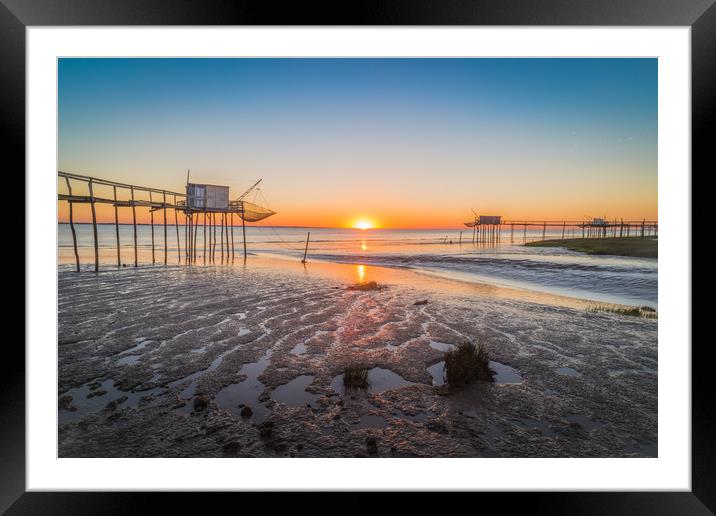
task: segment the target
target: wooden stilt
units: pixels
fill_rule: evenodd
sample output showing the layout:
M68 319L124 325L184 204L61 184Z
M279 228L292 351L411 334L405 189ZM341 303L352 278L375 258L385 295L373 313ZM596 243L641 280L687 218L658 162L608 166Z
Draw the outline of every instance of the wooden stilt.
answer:
M203 225L203 263L206 264L207 243L206 239L207 235L206 229L207 221L207 214L208 213L204 212Z
M74 227L73 218L73 205L72 201L69 201L69 220L73 241L73 245L74 253L76 261L76 271L79 272L80 270L80 262L78 252L76 232ZM68 189L68 193L71 197L72 194L72 190L69 178L65 177Z
M94 247L95 263L95 272L98 272L99 268L98 241L97 229L96 216L95 203L93 191L93 183L90 178L88 185L89 185L89 191L91 207L93 230Z
M163 192L163 219L164 241L164 264L167 265L167 222L166 199L166 194L167 193Z
M216 252L215 254L216 238L216 228L215 213L212 213L212 218L211 216L213 232L212 246L212 250L211 254L212 258L212 262L215 262Z
M118 221L118 207L116 203L117 201L117 193L116 186L114 186L113 190L115 205L114 203L115 224L116 236L117 258L117 264L118 268L121 268L121 260L120 243L120 239Z
M177 204L176 195L174 195L174 206L175 224L177 243L178 263L181 263L181 250L179 234L178 221Z
M155 264L155 251L154 228L154 211L153 204L152 193L150 190L149 194L150 198L150 214L151 234L152 256L152 264Z
M566 222L567 221L563 222L563 228L562 235L562 239L564 239L566 226Z
M306 264L307 251L309 243L310 237L310 230L307 234L307 238L305 246L304 255L303 260L302 258L302 263Z
M245 211L243 207L243 202L242 204L242 210L241 214L242 224L243 244L243 248L244 260L248 259L247 258L246 234L245 221L244 214L245 216Z
M225 235L226 247L226 262L229 263L230 252L229 243L229 229L228 225L229 219L228 213L225 213L224 216Z
M234 244L234 230L233 211L231 214L231 257L232 263L234 260L235 251Z
M545 239L546 231L546 222L544 222L543 229L543 233L542 237L543 241Z
M137 238L136 215L136 210L134 192L134 188L130 186L133 218L133 224L134 246L134 266L137 267L138 265L137 242Z
M224 259L224 213L221 213L222 216L220 221L221 225L221 262L223 265Z
M197 243L198 229L199 215L198 212L194 218L193 225L194 229L193 248L193 262L196 263L197 253Z

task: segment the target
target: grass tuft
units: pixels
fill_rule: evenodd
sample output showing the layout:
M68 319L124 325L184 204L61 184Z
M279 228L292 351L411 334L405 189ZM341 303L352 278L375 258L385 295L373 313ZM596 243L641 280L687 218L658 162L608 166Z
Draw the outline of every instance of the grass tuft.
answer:
M367 291L378 290L386 287L381 285L374 281L367 282L359 283L347 287L347 290Z
M465 386L476 381L485 381L492 382L494 373L489 367L489 355L487 349L480 343L477 347L472 343L466 342L458 345L457 348L446 353L444 357L445 361L445 374L446 382L450 388L457 388Z
M343 381L345 389L365 389L369 387L368 372L368 368L363 366L350 366L345 368L343 375Z
M587 312L597 312L610 313L627 316L650 318L657 318L657 311L651 307L646 306L638 307L620 307L601 305L587 306Z

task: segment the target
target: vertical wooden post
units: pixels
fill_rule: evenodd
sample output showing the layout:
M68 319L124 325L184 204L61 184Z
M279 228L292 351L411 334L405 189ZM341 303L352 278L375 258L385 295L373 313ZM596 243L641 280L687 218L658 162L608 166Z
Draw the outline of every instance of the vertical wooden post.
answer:
M212 246L211 257L213 263L215 260L216 252L215 254L216 238L216 228L215 213L212 213L211 220L213 231Z
M459 234L459 245L461 245L462 235L462 231L460 231Z
M221 223L221 262L223 265L224 259L224 215L225 215L222 211L220 223Z
M80 262L78 253L76 233L74 226L73 219L73 205L72 201L69 201L69 219L72 236L73 240L73 244L74 252L76 260L76 271L79 272L80 270ZM68 177L65 177L68 189L68 193L71 197L72 191L70 181Z
M234 242L234 227L233 214L233 210L231 213L231 255L232 263L234 260L235 253Z
M543 233L542 237L543 241L545 239L546 231L546 220L543 224Z
M641 227L641 238L644 238L645 234L645 219L643 219Z
M163 218L164 240L164 264L167 265L167 222L166 199L166 192L163 192Z
M174 195L174 206L175 224L177 243L178 263L181 263L181 251L179 233L178 223L177 202L176 195Z
M136 209L135 202L134 191L133 187L130 187L132 208L133 218L133 224L134 246L134 266L136 267L138 266L137 245L137 238L136 215Z
M153 204L152 193L150 190L149 194L150 198L150 212L151 234L152 256L152 264L156 263L155 262L155 251L154 228L154 209Z
M196 262L197 252L197 241L198 231L199 213L197 213L193 222L194 231L193 246L193 259L194 263Z
M115 204L114 202L115 222L116 237L117 253L117 264L118 268L121 268L120 240L118 222L118 214L117 197L117 193L116 186L113 187L114 198Z
M302 258L302 263L306 263L307 250L308 248L310 237L310 230L307 234L307 238L305 246L304 255L303 260Z
M245 211L244 206L242 201L242 210L241 214L242 224L243 244L243 248L244 260L248 259L247 258L246 232L245 223Z
M207 217L207 213L205 210L204 214L203 223L203 263L206 264L207 243L206 239L207 235L206 230Z
M191 263L191 235L192 237L191 228L191 212L187 210L185 213L185 249L186 263L189 264Z
M92 218L93 230L94 247L95 263L95 272L98 272L99 268L98 245L98 240L96 218L95 203L94 199L92 179L90 179L88 184L90 197Z
M524 225L524 229L523 238L524 242L526 242L526 236L527 226L527 222L525 221Z
M229 262L230 253L229 230L229 215L227 211L224 216L225 233L226 245L226 259L227 265Z
M566 221L563 222L562 241L563 240L564 240L566 225Z

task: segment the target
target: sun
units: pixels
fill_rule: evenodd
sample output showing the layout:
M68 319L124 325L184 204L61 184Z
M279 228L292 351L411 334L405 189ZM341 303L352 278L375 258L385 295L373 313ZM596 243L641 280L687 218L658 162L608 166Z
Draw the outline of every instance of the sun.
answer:
M369 220L365 219L359 219L353 224L353 228L358 229L365 230L369 229L374 228L374 224Z

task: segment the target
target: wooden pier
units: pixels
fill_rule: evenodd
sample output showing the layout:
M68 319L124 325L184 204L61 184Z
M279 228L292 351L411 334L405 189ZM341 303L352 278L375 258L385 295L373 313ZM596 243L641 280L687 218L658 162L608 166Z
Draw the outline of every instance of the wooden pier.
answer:
M243 233L243 259L247 258L245 226L251 207L262 208L242 200L248 191L237 200L228 202L225 208L206 207L198 208L188 206L186 193L172 191L123 183L66 172L58 171L58 178L64 178L67 189L67 194L58 193L58 200L69 202L69 219L77 271L81 270L74 221L73 204L89 204L91 208L94 252L94 271L99 272L99 249L97 226L96 203L113 205L117 256L117 267L122 267L120 249L119 208L132 208L134 267L138 267L137 208L149 210L151 233L151 253L153 265L157 261L154 214L159 210L163 213L162 229L163 239L160 249L163 253L163 263L167 266L169 243L167 210L173 210L178 262L192 264L197 262L197 250L201 246L203 263L215 263L218 256L223 264L235 259L234 232L234 214L240 219ZM95 190L98 186L112 189L112 197L95 196ZM183 218L184 244L183 253L180 238L180 213ZM76 194L78 186L85 186L89 195ZM259 217L264 218L273 214L269 209ZM203 228L201 244L198 236L199 225ZM138 193L148 196L148 200L136 198ZM217 241L217 225L220 226L220 239Z
M528 237L527 232L528 228L541 230L541 240L546 239L547 231L556 229L561 235L561 239L580 238L597 238L658 237L658 220L632 220L614 219L610 221L603 219L572 221L498 220L492 216L481 222L481 217L476 216L474 221L464 225L473 229L472 243L497 243L509 229L510 241L514 241L515 233L522 233L522 238L526 241Z

